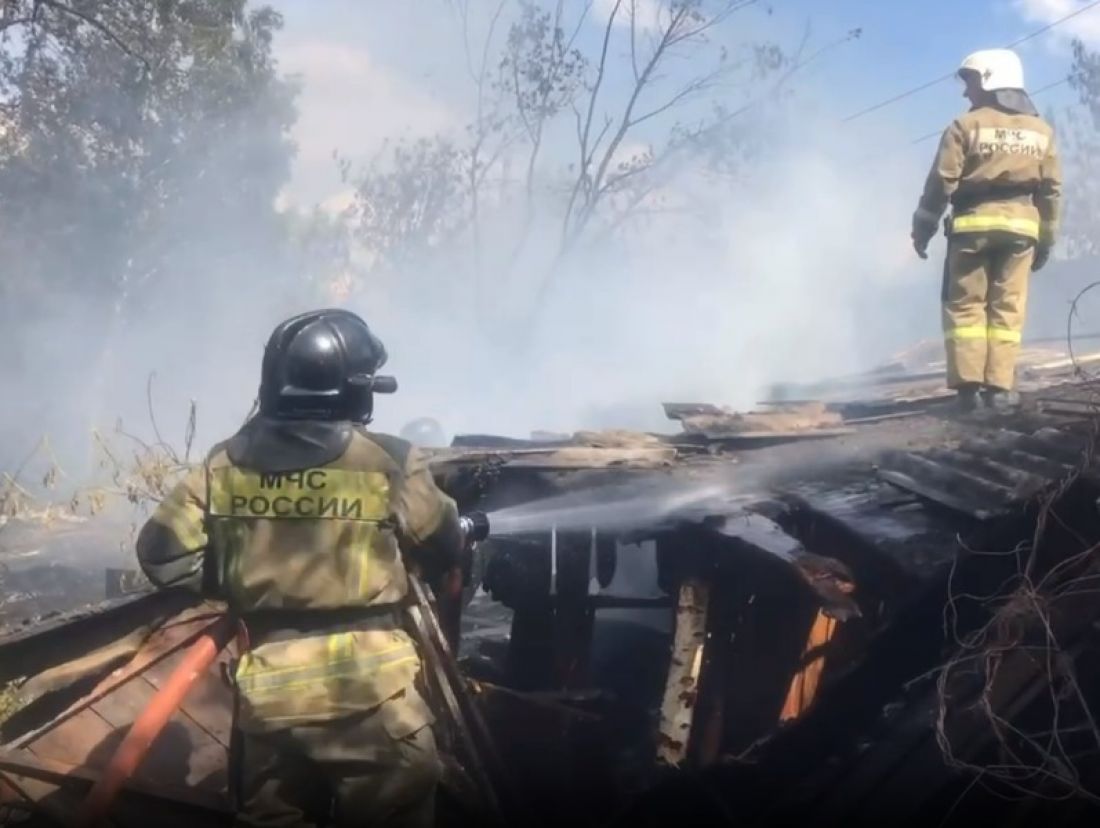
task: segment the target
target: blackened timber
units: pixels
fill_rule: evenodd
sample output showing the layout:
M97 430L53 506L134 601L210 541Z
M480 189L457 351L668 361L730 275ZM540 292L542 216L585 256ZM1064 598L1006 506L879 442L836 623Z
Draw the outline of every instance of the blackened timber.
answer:
M862 604L872 592L884 600L892 600L909 591L913 585L934 575L954 554L954 538L965 519L945 520L943 515L931 515L923 508L898 508L910 504L920 504L920 500L889 485L873 481L860 486L841 489L824 485L814 487L803 485L793 489L785 496L793 511L783 521L787 531L797 535L807 547L827 549L857 572Z
M864 735L859 756L839 763L824 763L818 772L809 774L804 781L804 795L778 804L776 816L786 816L793 820L795 814L814 813L817 826L845 825L845 819L884 782L895 769L906 764L912 755L926 744L935 724L934 715L923 707L902 708L890 722L880 719L881 731ZM832 796L837 789L844 791L843 797Z
M939 702L935 682L925 681L921 692L913 694L896 720L889 723L879 737L868 739L869 748L829 781L815 780L816 798L807 802L819 825L872 824L897 821L898 813L908 814L912 821L905 824L926 824L943 816L937 800L957 777L945 767L935 731ZM1004 656L991 687L983 695L983 703L1003 721L1017 722L1026 710L1052 692L1045 657L1025 648L1014 648ZM950 738L953 755L963 761L979 763L986 750L997 747L997 735L971 702L984 689L980 684L952 695L954 703L946 712L945 733ZM1062 647L1059 657L1074 665L1086 650L1095 651L1096 631L1091 623L1097 614L1091 596L1077 596L1054 611L1052 621Z
M776 522L760 514L751 511L727 517L712 526L719 534L751 549L791 565L802 581L815 593L827 614L842 620L860 616L860 609L851 596L855 586L851 571L841 562L829 556L815 554L807 550L799 540L789 534Z

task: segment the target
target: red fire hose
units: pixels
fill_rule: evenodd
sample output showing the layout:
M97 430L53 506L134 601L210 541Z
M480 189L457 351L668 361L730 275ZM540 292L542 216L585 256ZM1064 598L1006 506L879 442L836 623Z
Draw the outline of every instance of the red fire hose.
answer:
M179 707L197 678L205 673L237 631L229 616L222 616L188 649L180 663L133 724L122 742L115 751L106 769L95 783L84 801L75 823L75 828L92 828L104 824L107 813L120 790L141 763L153 742Z

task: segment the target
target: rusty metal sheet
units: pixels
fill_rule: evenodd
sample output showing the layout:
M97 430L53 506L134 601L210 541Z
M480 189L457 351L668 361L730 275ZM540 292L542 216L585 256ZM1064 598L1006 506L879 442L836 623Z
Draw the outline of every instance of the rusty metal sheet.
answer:
M222 666L228 669L229 660L234 657L235 646L232 642L218 657L217 661L207 673L197 678L181 705L181 711L200 726L213 739L226 748L230 744L232 726L233 692L221 675ZM153 687L159 690L175 668L178 657L151 666L144 677Z
M185 610L173 617L152 633L131 660L105 677L87 694L38 728L22 735L12 743L11 747L22 747L30 744L53 728L60 726L70 718L78 716L97 700L114 691L159 661L168 657L194 640L206 629L217 615L211 613L209 604ZM72 658L79 660L80 656L77 651Z
M227 746L216 739L182 709L175 713L153 743L134 776L150 783L166 782L175 786L218 791L227 789ZM95 756L85 757L81 763L91 768L103 769L110 756L132 724L155 696L156 688L142 675L94 704L92 710L115 728L108 750L99 750ZM231 708L225 708L223 715L227 728L231 718Z
M23 749L7 749L4 754L21 781L19 787L36 801L57 795L57 786L69 784L50 777L54 772L88 782L105 766L135 719L145 709L168 674L178 665L187 647L212 624L209 608L193 608L176 616L150 636L131 662L104 678L96 688L57 716L15 742ZM195 688L156 739L128 787L187 805L209 794L204 806L223 801L228 781L227 747L232 719L232 694L219 677L220 663L215 663L207 675L199 678ZM140 808L121 824L142 825ZM19 761L28 766L18 772ZM120 806L125 812L133 806Z
M26 748L35 756L76 765L85 763L89 756L94 756L106 749L104 745L110 745L115 728L94 711L89 709L49 730Z
M0 749L0 772L19 778L18 786L31 800L38 800L47 795L53 794L60 788L82 792L98 779L100 769L37 757L27 751ZM175 785L167 781L146 782L139 779L130 779L122 790L129 793L136 793L154 800L169 802L227 816L231 813L230 804L225 794Z

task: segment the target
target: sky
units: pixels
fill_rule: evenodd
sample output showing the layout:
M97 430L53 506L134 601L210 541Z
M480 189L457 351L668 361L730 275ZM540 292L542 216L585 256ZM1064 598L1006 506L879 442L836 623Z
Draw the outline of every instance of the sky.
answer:
M580 428L668 429L659 401L710 402L751 409L774 382L818 380L881 365L922 339L939 349L942 239L934 241L929 262L917 259L908 240L910 218L936 143L912 140L942 130L965 106L958 83L946 81L847 124L844 117L954 70L968 52L1009 43L1084 5L1072 0L763 0L738 15L730 40L769 41L819 57L789 81L794 103L780 120L777 152L767 153L747 181L709 182L698 169L670 188L682 211L632 234L627 249L598 249L558 272L555 289L537 308L537 323L495 326L510 311L506 286L487 297L491 312L455 292L464 263L445 262L440 272L418 273L413 289L361 293L350 307L363 314L385 342L402 392L379 402L378 428L395 432L415 416L439 415L447 432L528 435L532 430L571 431ZM337 172L334 152L359 166L384 153L386 140L460 131L470 121L474 102L458 0L266 0L284 14L285 27L274 42L280 68L300 82L294 174L280 200L291 209L346 205L348 193ZM237 427L252 401L258 357L269 321L254 318L248 330L223 331L227 366L212 379L199 370L172 385L164 410L185 412L187 399L197 400L203 444ZM1097 8L1019 48L1033 89L1061 78L1069 67L1069 37L1079 35L1100 47L1100 3ZM506 272L528 290L553 256L561 225L546 208L530 234L522 265ZM1046 337L1040 303L1054 309L1044 317L1062 331L1069 284L1045 278L1027 329ZM170 373L162 348L133 348L127 376ZM482 44L498 0L469 0L472 52ZM485 226L488 251L512 251L508 215L495 215ZM565 118L544 154L576 152L571 123ZM623 100L630 61L622 45L614 62L620 71L607 98ZM580 28L577 42L591 55L603 34L595 21ZM1072 97L1065 85L1037 100L1041 107L1067 105ZM699 67L684 59L670 64L668 83ZM770 88L730 91L732 108ZM141 410L127 420L144 417L144 385L130 385ZM591 0L597 22L616 0ZM862 36L829 49L858 27ZM577 9L585 0L565 0L567 9ZM563 170L564 155L546 166ZM521 332L524 348L509 339ZM644 9L659 0L636 0Z
M936 145L934 138L966 105L957 82L947 80L852 121L846 117L952 72L974 50L1007 45L1087 5L1086 0L761 0L737 15L730 41L770 41L817 58L789 81L793 105L758 132L776 144L741 178L717 181L698 165L667 188L675 207L616 244L596 246L555 273L555 288L534 310L515 313L506 295L511 281L529 293L554 256L560 233L560 203L540 206L542 217L517 235L526 246L491 295L471 301L461 259L467 250L391 291L363 290L349 302L385 340L401 392L378 402L378 429L395 433L413 417L438 416L447 435L615 428L672 431L659 402L709 402L751 410L774 383L820 380L884 365L919 342L942 354L939 301L944 240L934 239L927 262L917 259L909 239L910 218ZM274 39L278 65L300 82L292 178L279 200L289 209L347 205L334 153L358 166L383 155L388 140L460 131L471 119L474 102L459 8L464 0L253 0L270 3L284 15L285 29ZM226 295L249 298L247 320L221 292L206 301L232 310L233 324L214 325L205 344L222 361L216 372L194 359L188 338L167 336L158 317L141 320L89 379L86 406L80 398L73 452L86 443L86 425L107 431L116 414L140 431L147 418L146 377L172 377L157 385L158 418L166 433L182 434L190 399L199 410L199 448L235 430L253 403L261 349L275 317L302 311L293 300L270 294L267 274L259 267L224 286ZM1066 76L1072 36L1100 49L1100 8L1095 8L1018 47L1033 90ZM1077 286L1059 273L1057 258L1034 286L1025 338L1060 336ZM542 155L555 188L576 143L567 117ZM500 209L483 223L489 254L514 251L515 217ZM466 0L472 11L468 37L475 55L500 1L514 9L519 0ZM621 103L628 79L629 54L619 45L608 97ZM1041 109L1071 106L1073 93L1066 84L1036 99ZM589 55L597 51L603 30L592 21L579 29L578 42ZM669 85L699 67L682 59L669 65ZM730 109L770 88L730 91ZM591 0L596 22L616 0ZM187 247L201 261L204 237ZM665 0L636 0L643 9ZM572 11L586 0L563 0ZM560 190L543 187L553 202Z
M300 152L287 198L294 204L320 203L337 196L340 189L332 159L334 149L355 160L370 158L386 138L402 134L426 134L461 123L468 89L460 21L453 0L272 0L287 22L276 48L283 69L301 76L300 120L295 132ZM852 29L862 29L862 37L825 53L796 80L800 92L837 120L953 70L968 52L1010 43L1087 4L1084 0L768 0L761 3L744 13L746 30L794 49L808 30L807 53L838 40ZM852 141L901 145L939 130L964 106L958 86L946 81L846 125ZM1100 45L1100 10L1099 6L1020 46L1030 87L1037 88L1063 78L1068 68L1068 39L1077 36ZM470 0L476 20L471 26L473 41L482 32L496 0ZM1036 98L1041 109L1068 104L1073 93L1064 85ZM934 142L926 141L912 155L917 168L923 166ZM599 37L595 24L581 36ZM610 0L596 0L597 10Z

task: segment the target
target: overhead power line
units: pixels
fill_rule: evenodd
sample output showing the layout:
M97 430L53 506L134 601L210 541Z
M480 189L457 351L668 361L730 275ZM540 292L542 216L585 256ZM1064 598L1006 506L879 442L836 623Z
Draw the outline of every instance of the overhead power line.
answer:
M954 77L956 73L954 71L900 93L854 113L844 118L841 123L847 123L870 114ZM1100 6L1100 0L1095 0L1041 27L1006 45L1005 48L1011 48L1041 36L1072 19L1077 17Z
M1030 97L1035 97L1053 89L1069 83L1071 78L1068 76L1053 82L1028 93ZM943 135L943 130L936 131L923 135L909 142L913 145L919 144L931 139Z

